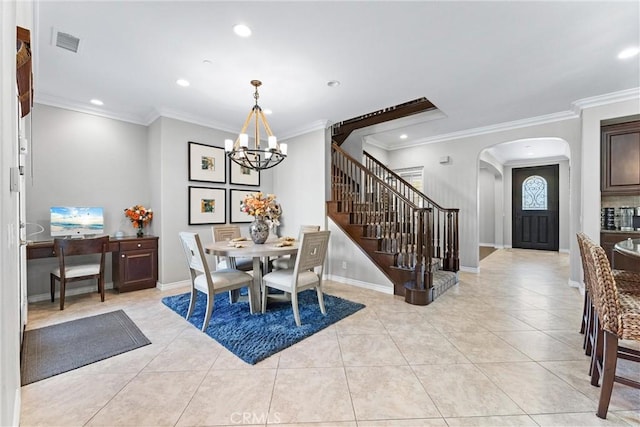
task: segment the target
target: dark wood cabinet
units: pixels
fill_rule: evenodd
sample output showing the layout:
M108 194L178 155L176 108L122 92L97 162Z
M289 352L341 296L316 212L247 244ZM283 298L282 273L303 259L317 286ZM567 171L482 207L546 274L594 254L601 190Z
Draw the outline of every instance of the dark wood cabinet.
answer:
M114 284L114 288L121 292L125 292L155 287L158 276L158 237L152 236L147 236L140 238L129 238L119 239L119 250L112 252L112 277Z
M607 255L611 264L614 269L640 272L640 258L628 256L614 251L614 245L619 242L629 238L634 239L640 238L640 233L620 233L602 232L600 235L600 244L606 252Z
M601 191L603 195L640 195L640 121L634 121L619 124L604 126L601 129Z

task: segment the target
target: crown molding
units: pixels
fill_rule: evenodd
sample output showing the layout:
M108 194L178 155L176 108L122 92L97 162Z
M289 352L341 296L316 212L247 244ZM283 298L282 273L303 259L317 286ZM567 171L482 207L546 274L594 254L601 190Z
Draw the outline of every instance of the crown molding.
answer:
M325 130L330 124L328 120L318 120L304 126L296 128L286 133L279 135L277 139L282 140L289 139L312 132L318 130Z
M572 107L578 111L579 114L583 109L596 107L614 103L640 99L640 87L634 88L592 97L580 99L572 103Z
M416 140L408 143L400 144L396 144L392 147L385 148L391 151L412 147L453 140L478 136L493 133L555 122L578 118L580 116L572 111L565 111L556 113L492 125L444 134Z
M126 122L139 125L148 126L148 125L143 118L137 118L121 114L116 114L110 111L106 111L95 108L95 109L83 103L77 103L67 100L60 99L59 97L51 97L45 94L39 94L34 99L34 103L78 112Z
M155 120L160 117L163 117L177 120L201 126L232 133L238 133L240 129L239 128L233 129L227 124L210 120L199 116L187 115L174 110L164 109L155 112L157 116L146 125L150 125Z

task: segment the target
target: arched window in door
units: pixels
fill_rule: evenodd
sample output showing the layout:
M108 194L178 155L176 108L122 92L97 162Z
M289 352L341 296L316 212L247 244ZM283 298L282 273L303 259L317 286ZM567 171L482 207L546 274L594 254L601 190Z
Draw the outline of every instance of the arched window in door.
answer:
M522 210L547 210L547 189L548 187L547 182L542 176L534 175L525 179L522 184Z

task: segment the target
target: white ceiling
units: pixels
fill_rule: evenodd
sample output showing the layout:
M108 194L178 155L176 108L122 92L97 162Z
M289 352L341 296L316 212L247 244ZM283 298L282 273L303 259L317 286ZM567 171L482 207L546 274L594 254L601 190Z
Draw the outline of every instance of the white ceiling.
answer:
M438 107L442 115L392 128L381 129L370 137L388 149L428 142L445 135L462 133L540 116L561 117L575 109L575 101L640 88L640 58L621 61L616 56L623 48L640 45L640 2L591 1L587 2L500 2L372 1L226 2L164 1L146 2L42 1L35 4L35 101L149 125L159 114L237 132L253 103L251 79L262 79L260 106L274 110L269 120L273 132L281 138L425 96ZM78 54L57 47L52 41L57 30L81 38ZM231 29L237 23L247 24L254 32L249 39L238 38ZM179 77L191 81L185 89L174 84ZM93 97L105 101L101 108L88 103ZM342 82L335 88L326 86L330 79ZM407 140L399 140L400 133L408 134Z

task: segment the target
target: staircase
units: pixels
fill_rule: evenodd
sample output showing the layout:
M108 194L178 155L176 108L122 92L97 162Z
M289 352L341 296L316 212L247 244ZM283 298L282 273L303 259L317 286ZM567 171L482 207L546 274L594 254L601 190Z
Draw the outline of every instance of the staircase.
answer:
M340 147L335 138L332 147L331 173L332 197L327 203L328 215L363 251L394 284L394 295L404 295L407 303L418 305L427 305L457 282L457 273L459 266L458 209L449 209L441 207L366 152L363 153L364 164L351 156ZM350 131L357 128L357 118L349 121ZM345 135L339 128L333 132ZM370 120L371 115L363 116Z

